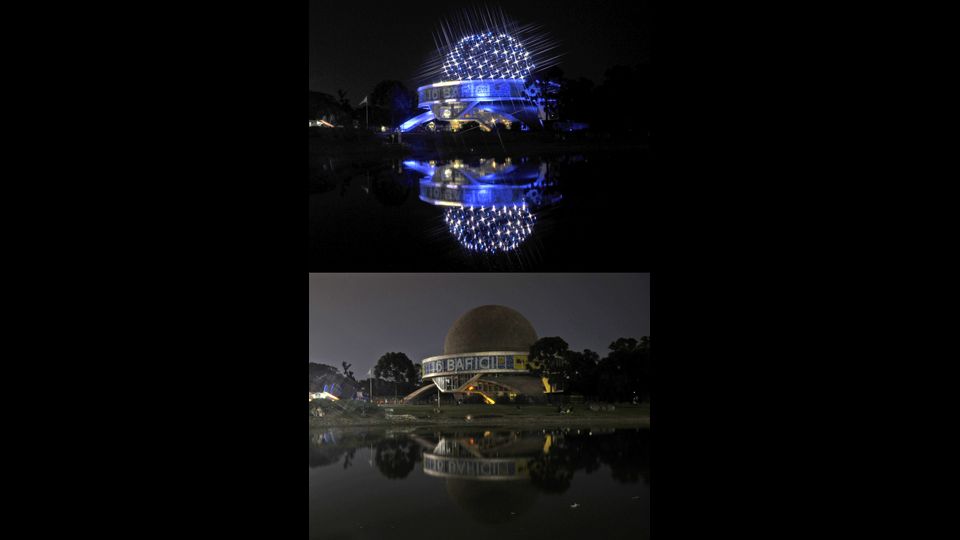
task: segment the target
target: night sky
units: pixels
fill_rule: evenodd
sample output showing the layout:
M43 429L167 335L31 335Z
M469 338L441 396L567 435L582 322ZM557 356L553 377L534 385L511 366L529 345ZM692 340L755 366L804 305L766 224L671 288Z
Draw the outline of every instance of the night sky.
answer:
M591 349L605 357L610 343L620 337L635 338L650 334L649 295L649 274L535 274L529 273L355 274L310 274L310 361L340 367L342 360L350 363L357 378L361 380L385 352L404 352L417 366L424 357L441 354L446 333L457 318L472 308L487 304L500 304L517 310L531 322L539 337L561 336L575 350Z
M309 85L311 90L335 95L338 89L344 89L352 105L356 105L381 80L401 80L412 90L417 84L416 75L436 47L433 36L441 19L452 17L466 8L481 7L500 8L508 18L520 24L536 23L559 47L549 55L564 53L557 63L567 78L586 77L599 84L606 69L616 64L631 65L650 60L650 10L645 0L607 1L526 0L522 2L484 3L461 1L426 2L335 2L310 0Z

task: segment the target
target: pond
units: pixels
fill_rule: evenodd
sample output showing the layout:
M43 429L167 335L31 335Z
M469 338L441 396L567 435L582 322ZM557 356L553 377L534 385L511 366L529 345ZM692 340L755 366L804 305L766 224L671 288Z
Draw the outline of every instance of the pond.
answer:
M647 216L650 159L645 150L544 156L471 157L448 160L400 158L378 160L313 156L310 163L309 267L311 271L372 271L569 270L592 271L613 266L626 254L642 257L650 235Z
M311 431L309 474L310 538L326 540L400 538L440 535L459 539L520 538L649 538L650 504L649 429L594 428L526 429L483 428L455 429L433 427L397 430L349 428Z

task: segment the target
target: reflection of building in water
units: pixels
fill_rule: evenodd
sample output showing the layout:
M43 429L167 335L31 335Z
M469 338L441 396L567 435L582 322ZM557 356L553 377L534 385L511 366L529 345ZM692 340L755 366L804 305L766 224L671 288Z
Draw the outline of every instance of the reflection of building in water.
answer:
M530 398L542 398L546 393L560 390L550 386L546 379L538 377L529 370L533 366L528 358L529 349L538 338L533 326L518 312L505 306L489 305L474 308L456 320L446 335L443 355L426 358L422 362L422 379L431 383L408 395L405 400L412 400L435 386L441 392L457 395L480 395L488 405L504 399L512 399L522 396Z
M553 190L554 185L549 176L548 163L524 159L518 162L506 157L506 160L481 159L476 163L466 163L460 159L445 163L416 161L404 161L406 167L426 175L420 182L420 199L431 204L447 207L444 218L447 228L463 247L471 251L487 253L500 253L515 250L529 237L536 222L534 210L559 200L560 195Z
M536 499L538 490L530 481L530 465L535 456L550 448L543 441L551 436L521 436L517 433L494 433L487 431L482 434L462 435L442 437L437 442L417 437L417 442L424 447L423 458L423 472L427 475L445 480L448 495L475 520L486 523L500 523L508 520L512 514L521 513L532 506Z
M469 207L447 209L445 220L451 233L457 238L458 242L469 250L494 253L515 250L530 234L534 221L534 217L525 205L508 207L475 208Z

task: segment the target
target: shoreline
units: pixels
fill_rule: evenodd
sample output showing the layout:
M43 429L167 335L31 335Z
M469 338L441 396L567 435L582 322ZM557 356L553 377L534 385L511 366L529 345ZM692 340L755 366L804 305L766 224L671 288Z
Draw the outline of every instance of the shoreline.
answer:
M650 428L649 418L643 419L590 419L583 418L568 420L555 420L549 419L524 421L512 419L504 419L500 421L493 419L480 419L472 421L444 419L430 420L421 419L411 420L394 420L372 419L368 420L338 419L326 422L315 422L311 419L310 430L316 430L332 428L360 427L468 427L485 428L489 427L506 428L560 428L571 427L588 428L592 427L637 428Z
M650 414L646 414L606 416L602 414L585 416L546 415L538 416L482 416L468 420L464 417L418 417L400 414L381 417L346 417L342 416L320 417L310 416L309 421L310 430L338 427L393 427L404 426L408 427L431 426L454 427L510 427L533 428L560 427L623 427L650 428Z
M448 134L417 134L405 135L403 144L388 143L382 135L345 132L340 139L341 134L318 132L309 137L309 153L313 157L400 159L404 158L423 159L444 159L469 158L474 156L489 157L502 157L514 155L561 155L573 153L584 153L636 151L650 151L649 140L637 138L590 136L578 136L561 139L556 135L549 133L521 134L509 133L500 137L475 135L468 137L459 137Z

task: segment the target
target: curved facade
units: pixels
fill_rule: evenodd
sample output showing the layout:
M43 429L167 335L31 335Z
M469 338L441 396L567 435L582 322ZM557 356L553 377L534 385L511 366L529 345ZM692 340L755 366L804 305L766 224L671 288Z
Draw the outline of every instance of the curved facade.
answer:
M478 394L488 403L495 403L498 399L513 398L522 395L542 395L546 388L540 378L531 373L528 357L529 349L539 339L531 323L518 312L505 306L487 305L472 309L454 322L444 339L444 354L423 359L421 365L423 380L430 382L443 393ZM406 398L410 399L432 387L425 386Z
M475 121L486 131L495 124L500 123L508 126L516 122L528 127L532 126L541 127L545 114L542 109L530 96L537 91L526 86L524 79L491 79L485 80L445 81L418 87L418 107L427 111L404 122L399 129L404 132L408 132L421 125L438 119L449 123L452 130L457 130L464 122Z

